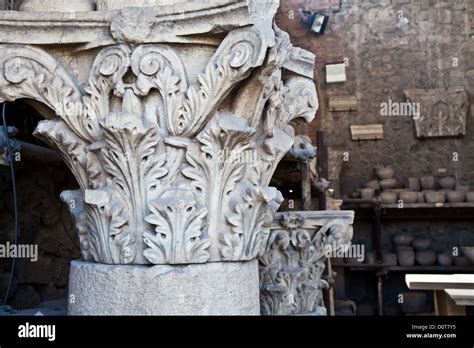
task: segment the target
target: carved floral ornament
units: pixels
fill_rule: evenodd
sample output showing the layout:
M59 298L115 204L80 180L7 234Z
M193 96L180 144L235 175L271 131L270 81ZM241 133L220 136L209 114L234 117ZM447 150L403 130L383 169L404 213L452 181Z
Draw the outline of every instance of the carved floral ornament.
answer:
M261 314L266 315L326 315L321 289L327 288L328 284L322 277L328 250L336 251L340 248L350 245L353 234L354 211L316 211L307 212L277 213L273 224L267 247L263 255L259 257L260 273L260 292Z
M182 264L255 259L265 248L273 216L283 199L276 189L268 186L278 163L293 144L294 130L287 123L300 116L311 122L318 107L315 85L311 79L286 73L282 67L294 52L287 35L276 28L276 45L270 48L262 35L254 26L229 32L196 82L189 83L185 66L172 46L155 44L138 46L134 49L124 44L104 48L95 59L87 86L82 87L55 58L40 49L27 46L3 45L0 51L0 101L28 98L40 101L55 111L57 119L41 121L34 134L45 140L60 152L79 183L81 190L64 192L61 197L70 207L75 219L84 259L109 264ZM228 154L251 155L252 161L235 160Z

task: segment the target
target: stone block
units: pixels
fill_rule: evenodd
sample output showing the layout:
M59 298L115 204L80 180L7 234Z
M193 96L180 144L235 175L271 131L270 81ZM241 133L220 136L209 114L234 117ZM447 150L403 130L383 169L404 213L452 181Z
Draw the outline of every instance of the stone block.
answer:
M246 262L222 262L177 266L161 265L157 266L125 265L108 265L79 261L73 261L71 265L69 296L70 301L68 311L69 315L259 315L259 278L257 260Z

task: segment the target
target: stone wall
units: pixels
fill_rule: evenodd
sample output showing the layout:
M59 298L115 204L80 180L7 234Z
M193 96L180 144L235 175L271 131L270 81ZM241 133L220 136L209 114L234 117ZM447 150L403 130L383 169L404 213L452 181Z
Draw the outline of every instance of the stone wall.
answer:
M21 309L32 308L41 302L67 297L67 289L70 261L80 257L77 236L68 209L59 199L60 192L65 188L70 188L75 186L70 184L70 174L66 168L51 168L31 165L27 163L17 166L17 188L18 196L20 233L19 244L37 246L39 258L35 263L27 259L18 259L13 285L8 303L15 309ZM13 243L14 237L14 221L13 198L10 173L8 167L0 167L0 233L0 244L8 246L7 242ZM2 301L7 286L11 267L11 259L1 258L0 263L0 294Z
M20 310L34 307L41 302L67 297L67 290L70 261L80 257L79 242L72 219L67 206L60 199L60 192L78 187L76 181L65 165L60 167L50 167L20 159L15 165L19 224L19 235L18 244L37 247L38 257L36 263L26 258L18 259L8 303L12 308ZM12 182L9 166L0 166L0 242L2 253L0 257L0 303L3 301L11 270L11 259L4 257L4 247L13 244L15 227ZM32 108L21 102L7 104L7 124L19 128L18 140L45 146L32 136L32 132L40 118Z
M348 194L373 177L373 166L387 164L395 167L398 178L434 173L438 168L447 168L449 173L458 174L462 183L474 185L474 124L468 115L466 136L462 138L449 138L420 140L416 138L413 122L410 117L380 117L380 105L390 98L395 102L406 102L403 91L410 88L444 88L458 86L468 86L473 83L466 76L466 72L474 68L474 41L471 37L471 26L470 19L474 13L474 1L464 0L340 0L340 11L331 13L327 32L322 36L306 33L300 24L296 11L304 3L315 8L328 2L315 0L307 1L294 0L282 2L277 23L292 35L292 42L317 54L317 68L315 75L318 85L321 106L317 120L311 127L300 127L299 131L314 138L317 129L321 128L327 132L327 142L330 147L350 150L350 161L344 165L342 179L343 193ZM351 140L350 125L384 124L385 140L355 142ZM326 85L325 64L348 58L347 83ZM328 112L328 97L338 95L357 95L359 102L359 110L355 112ZM452 161L454 151L459 154L459 162Z

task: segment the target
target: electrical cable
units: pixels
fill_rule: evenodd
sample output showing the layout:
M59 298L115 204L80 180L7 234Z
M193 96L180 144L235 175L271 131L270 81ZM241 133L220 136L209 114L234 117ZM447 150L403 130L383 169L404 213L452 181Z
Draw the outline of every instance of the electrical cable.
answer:
M10 164L12 182L13 190L13 200L15 220L15 224L14 245L18 245L19 227L18 209L17 200L17 194L15 173L14 160L12 149L8 132L8 129L6 121L6 103L3 103L2 111L3 129L5 136L7 144L8 156L8 160ZM13 280L15 270L16 266L16 258L13 258L9 280L8 285L4 297L3 304L6 305L10 292Z

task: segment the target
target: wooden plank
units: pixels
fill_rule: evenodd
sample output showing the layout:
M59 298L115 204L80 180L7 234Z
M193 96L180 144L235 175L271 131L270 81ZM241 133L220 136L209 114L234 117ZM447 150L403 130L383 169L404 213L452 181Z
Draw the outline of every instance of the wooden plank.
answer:
M377 125L355 125L351 126L351 131L353 141L366 140L384 140L384 132L383 125Z
M333 112L352 111L357 111L358 109L358 101L356 96L334 96L329 98L329 110Z
M474 306L474 290L454 289L448 289L444 291L455 301L455 303L459 306Z
M474 289L474 274L454 275L448 275L434 274L430 275L426 274L407 274L405 280L406 278L406 283L409 289L418 290L434 290L457 289Z
M438 316L466 316L466 310L465 306L461 306L457 305L451 297L444 291L437 290L434 291L435 301L435 311Z

